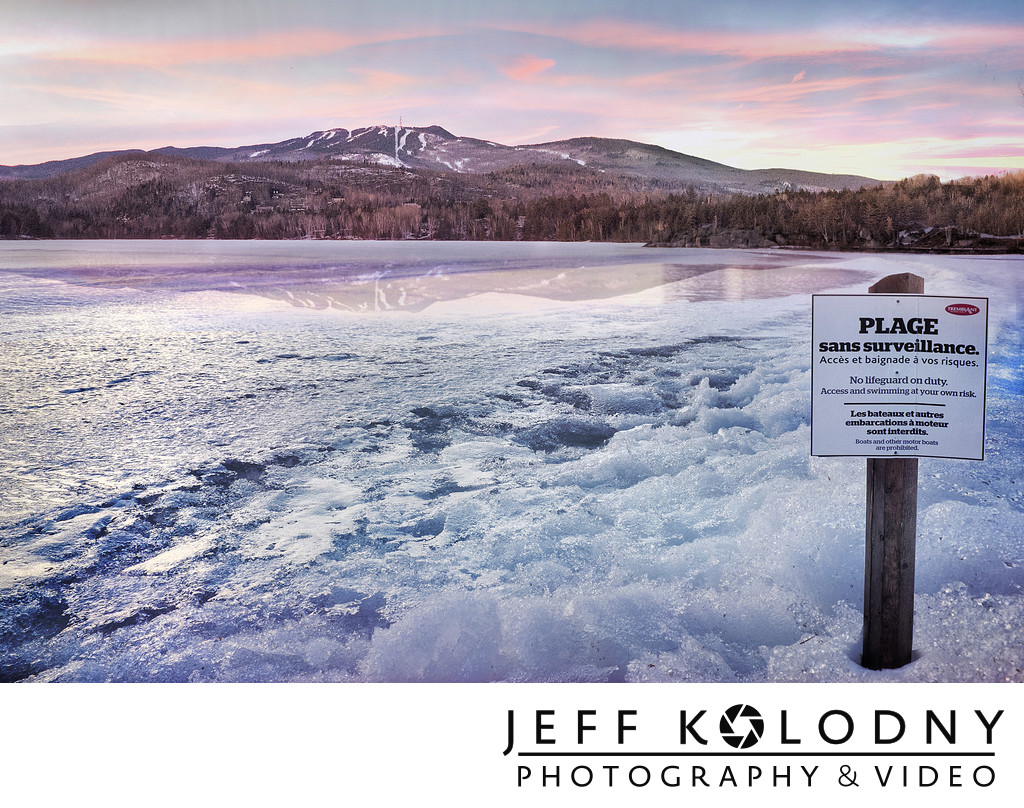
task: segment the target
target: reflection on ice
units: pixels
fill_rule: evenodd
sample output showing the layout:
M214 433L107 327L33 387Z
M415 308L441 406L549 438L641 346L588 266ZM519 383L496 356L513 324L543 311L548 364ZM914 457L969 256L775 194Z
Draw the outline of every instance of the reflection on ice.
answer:
M793 294L808 294L826 289L851 285L865 278L865 272L818 267L808 268L788 266L709 266L696 269L670 264L624 264L605 267L517 270L414 276L393 280L356 281L341 283L296 284L293 288L241 286L233 291L245 294L258 294L296 306L318 309L330 308L356 312L421 311L437 303L462 302L462 306L443 306L445 312L471 312L475 301L490 309L529 309L531 300L579 303L633 296L635 302L742 300L773 298ZM528 298L515 301L512 296Z
M83 256L60 254L67 262L55 261L52 249L24 249L0 265L36 278L56 279L88 288L134 290L154 293L218 291L265 298L301 308L338 310L354 312L421 311L435 304L481 298L492 307L528 308L529 301L511 301L510 295L569 303L605 300L631 295L650 302L678 300L702 301L765 298L813 292L860 281L861 271L831 268L834 256L768 251L690 251L683 263L676 250L652 250L633 245L399 242L385 245L361 242L310 242L297 247L293 243L207 242L187 243L184 253L178 243L143 243L127 254L123 244L99 242ZM395 252L394 259L382 264L380 251ZM463 305L445 311L471 310Z

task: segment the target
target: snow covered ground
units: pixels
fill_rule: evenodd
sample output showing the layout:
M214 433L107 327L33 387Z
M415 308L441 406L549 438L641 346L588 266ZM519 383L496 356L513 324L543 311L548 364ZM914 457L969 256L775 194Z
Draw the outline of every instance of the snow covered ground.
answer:
M59 243L3 244L0 264L0 679L49 681L943 681L1024 681L1024 490L1021 259L644 249L632 245L305 243ZM921 460L914 663L898 671L870 672L858 666L864 555L864 460L809 457L810 297L813 292L862 292L882 275L909 270L925 277L927 293L990 297L988 412L985 461Z

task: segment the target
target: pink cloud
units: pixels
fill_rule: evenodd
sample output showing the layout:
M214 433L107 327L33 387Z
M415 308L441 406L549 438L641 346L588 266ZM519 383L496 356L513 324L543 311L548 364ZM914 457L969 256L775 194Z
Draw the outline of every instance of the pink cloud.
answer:
M363 92L368 91L375 93L387 93L414 88L424 83L420 79L404 74L367 68L352 68L348 71L360 78L360 88Z
M945 158L950 159L971 160L969 159L1003 160L1010 158L1020 159L1024 157L1024 147L1010 144L999 144L987 146L955 148L955 144L950 144L949 151L944 154Z
M555 60L542 58L527 54L500 68L501 72L506 76L516 81L528 81L552 67L556 64Z
M886 76L859 76L851 75L825 79L792 81L785 83L771 83L706 87L697 86L690 88L692 98L712 109L746 103L757 105L758 115L763 117L770 109L787 110L812 109L815 115L827 113L829 108L817 103L814 97L824 93L842 92L849 95L851 102L860 102L866 99L884 97L888 91L900 95L899 90L876 89L879 85L888 88L894 81L898 84L902 77Z
M917 28L913 31L880 31L876 28L854 29L790 29L778 32L701 29L675 29L640 23L609 19L587 21L555 27L529 24L507 24L502 29L553 37L585 45L621 50L655 51L659 52L732 55L751 60L779 57L796 57L840 53L916 50L969 53L1004 48L1018 49L1024 37L1024 25L991 27L939 26Z
M798 31L774 33L706 30L702 29L673 29L619 20L584 21L554 28L531 25L507 25L505 29L554 37L584 45L605 47L621 50L638 50L677 53L731 54L752 58L786 55L792 56L846 50L869 50L872 46L841 36L830 35L819 31L802 33Z
M327 30L306 29L257 34L238 38L198 39L171 39L154 41L106 40L67 43L31 54L36 58L79 61L158 68L178 65L212 63L234 63L258 60L329 54L360 45L393 41L404 37L401 33L377 34L370 32L356 35ZM418 30L417 36L431 35Z

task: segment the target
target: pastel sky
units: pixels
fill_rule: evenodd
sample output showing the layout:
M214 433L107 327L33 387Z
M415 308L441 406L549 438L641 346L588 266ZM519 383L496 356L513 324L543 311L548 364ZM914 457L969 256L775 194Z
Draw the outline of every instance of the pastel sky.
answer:
M0 165L28 164L109 149L201 145L240 146L301 136L315 130L380 124L441 125L456 134L518 145L586 135L630 138L744 168L782 167L859 174L888 180L925 172L947 178L1024 169L1024 3L1020 0L788 0L624 0L418 0L398 3L379 0L32 0L0 0Z

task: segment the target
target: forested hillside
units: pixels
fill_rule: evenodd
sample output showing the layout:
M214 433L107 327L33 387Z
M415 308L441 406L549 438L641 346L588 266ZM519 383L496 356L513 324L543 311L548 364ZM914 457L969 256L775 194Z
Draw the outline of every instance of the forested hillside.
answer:
M656 181L612 175L572 163L519 165L485 174L464 174L326 161L224 164L171 155L133 154L115 156L89 167L47 179L0 181L0 238L186 238L261 239L320 238L478 240L581 240L646 242L675 246L791 246L846 249L1020 250L1024 241L1024 173L942 183L934 176L922 176L857 190L812 192L784 190L769 194L722 194L694 188L682 193L666 193Z

